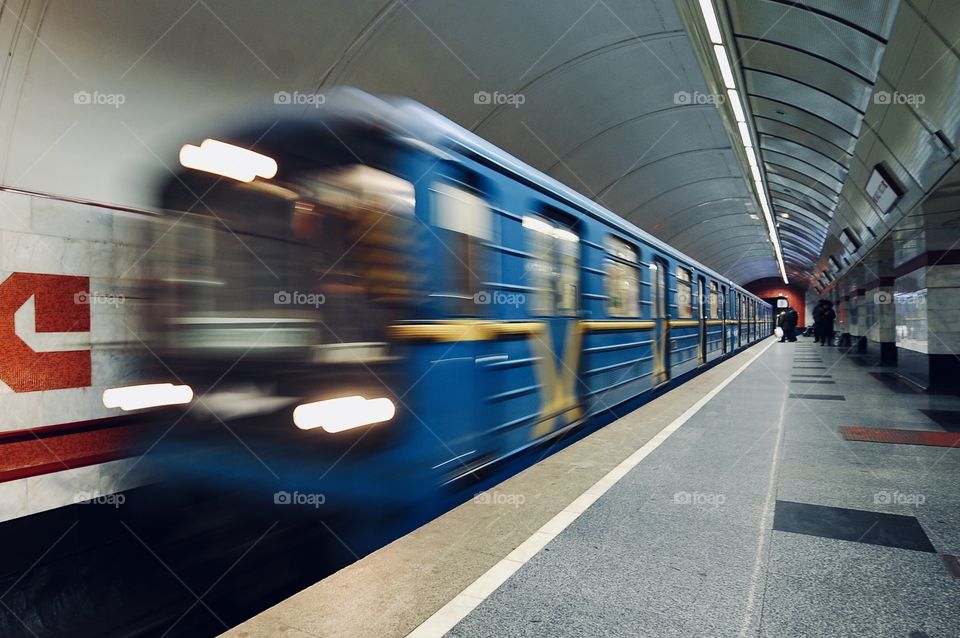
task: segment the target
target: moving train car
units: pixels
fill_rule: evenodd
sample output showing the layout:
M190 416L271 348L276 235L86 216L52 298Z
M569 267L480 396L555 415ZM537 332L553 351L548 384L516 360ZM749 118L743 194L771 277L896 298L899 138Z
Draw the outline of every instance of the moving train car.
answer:
M347 90L328 97L322 109L278 107L183 146L179 171L162 185L160 203L169 220L152 252L155 285L150 348L160 362L154 384L113 390L113 404L132 408L167 404L161 418L173 424L157 449L168 467L181 476L323 492L328 504L380 499L393 501L423 485L451 485L535 448L544 448L582 426L626 409L772 333L772 309L757 297L586 198L421 105Z

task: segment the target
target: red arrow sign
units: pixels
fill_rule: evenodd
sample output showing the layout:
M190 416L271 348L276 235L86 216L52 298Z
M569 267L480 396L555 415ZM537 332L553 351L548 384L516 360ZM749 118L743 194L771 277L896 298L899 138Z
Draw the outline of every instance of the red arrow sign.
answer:
M27 335L18 334L16 316L23 306L32 300L35 317L35 329L36 333L79 332L90 332L90 306L86 303L89 281L88 277L22 273L17 272L9 276L0 286L0 379L16 393L91 386L91 350L37 352L22 337Z

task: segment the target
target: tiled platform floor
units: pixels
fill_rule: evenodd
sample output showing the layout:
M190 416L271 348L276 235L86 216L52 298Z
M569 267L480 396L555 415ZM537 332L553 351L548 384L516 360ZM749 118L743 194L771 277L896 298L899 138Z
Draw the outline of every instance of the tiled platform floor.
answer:
M960 637L960 580L954 580L937 553L960 554L960 449L843 440L838 428L850 425L946 432L953 410L960 418L960 398L893 391L882 375L836 348L820 347L805 339L773 346L448 633L459 637L514 636L755 636L782 638L793 636Z

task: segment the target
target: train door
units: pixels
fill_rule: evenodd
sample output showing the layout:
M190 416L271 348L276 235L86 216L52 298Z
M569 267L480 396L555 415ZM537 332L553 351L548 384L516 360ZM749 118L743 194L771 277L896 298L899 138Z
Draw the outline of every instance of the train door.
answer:
M736 314L735 294L733 290L728 289L728 295L726 299L727 318L728 322L729 347L731 351L736 350L736 335L737 331L736 318L735 312Z
M428 443L438 448L435 466L443 481L462 477L474 461L486 452L481 449L478 433L489 430L502 421L501 406L488 400L502 391L503 378L491 364L507 357L500 342L464 340L456 343L418 346L411 362L416 381L414 390L406 400L412 413L423 415L429 432ZM450 164L440 164L437 169L437 180L429 186L428 197L421 201L429 207L433 247L439 266L431 272L430 298L439 316L451 318L495 319L504 309L487 301L478 303L478 293L489 297L492 293L482 289L482 282L500 279L491 272L492 260L486 245L492 239L493 217L490 207L490 188L482 188L478 177ZM431 421L429 415L444 415L457 414L460 418L444 418ZM463 406L475 406L472 416Z
M722 342L721 346L723 355L727 353L728 349L727 306L727 288L722 285L719 300L720 304L719 311L719 317L721 321Z
M703 276L698 276L698 307L699 329L699 345L698 350L701 365L707 363L707 317L706 290L705 280Z
M759 331L759 307L755 300L751 300L751 309L753 321L751 322L752 328L752 341L756 341L758 337Z
M730 314L733 318L735 336L733 341L734 345L734 348L738 348L742 345L742 340L740 334L740 293L736 292L730 292Z
M736 299L736 303L735 310L737 314L737 348L744 346L744 331L745 327L744 318L744 305L741 293L737 292L735 297Z
M575 220L551 207L544 205L540 213L525 215L522 222L527 246L531 256L525 279L532 288L531 298L528 302L530 313L545 325L542 332L532 336L530 341L538 383L541 389L541 410L537 424L529 434L530 438L541 438L575 423L582 417L578 377L582 335L579 324L580 304L580 240L576 231Z
M655 322L653 352L653 385L657 386L667 382L669 378L669 320L667 306L667 277L668 267L666 261L656 257L651 265L653 272L652 292L653 296L653 317Z

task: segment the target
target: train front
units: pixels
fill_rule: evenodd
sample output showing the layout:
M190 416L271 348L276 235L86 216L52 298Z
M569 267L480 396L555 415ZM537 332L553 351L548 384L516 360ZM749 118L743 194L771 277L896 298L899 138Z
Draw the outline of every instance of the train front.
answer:
M166 214L150 254L154 303L147 346L154 359L155 382L118 391L110 400L120 407L164 406L156 413L162 436L149 455L166 480L265 492L281 500L312 499L332 507L379 500L394 501L419 479L420 464L410 448L411 433L403 403L403 389L409 385L403 359L394 352L386 336L388 325L407 316L418 297L411 245L416 235L414 185L402 175L406 152L389 131L364 118L267 121L234 134L197 140L180 149L180 167L161 187L161 205Z

